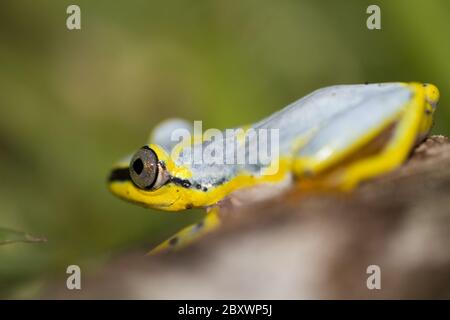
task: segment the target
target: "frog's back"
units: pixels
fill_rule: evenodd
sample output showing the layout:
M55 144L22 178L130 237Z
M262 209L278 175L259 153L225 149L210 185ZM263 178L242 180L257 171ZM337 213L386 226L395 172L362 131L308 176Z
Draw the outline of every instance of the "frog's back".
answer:
M380 102L380 106L385 105L381 114L355 119L347 119L346 121L350 120L349 127L358 123L361 128L369 126L392 113L396 113L409 99L411 92L408 87L401 83L387 83L381 84L338 85L319 89L304 97L292 103L279 111L251 126L256 129L280 129L280 153L285 154L291 152L293 146L297 140L320 131L338 118L346 114L350 114L349 111L356 108L363 109L367 106L371 107L368 102L376 100ZM373 112L373 110L367 110L367 112Z
M341 85L322 88L294 102L277 112L251 126L257 133L259 129L278 130L279 134L277 156L271 151L270 156L292 157L305 156L312 156L325 146L337 144L337 148L346 148L357 139L370 127L377 126L385 119L397 113L409 100L412 92L404 83L385 83L385 84L355 85ZM191 163L190 166L194 179L201 184L219 185L224 181L228 181L241 172L245 171L253 175L258 175L267 164L258 163L254 164L201 163L197 164ZM251 138L249 143L242 144L237 148L243 148L247 160L251 151L262 149L267 150L272 147L260 145L266 143L271 144L270 138L263 142L258 138ZM228 139L237 139L237 133L228 138L224 135L224 140L208 141L192 147L204 150L216 144L220 148L225 147ZM242 150L229 150L225 148L224 153L232 152L234 157ZM300 150L293 148L297 145L298 141L302 141ZM182 155L177 162L186 164L185 160ZM256 148L248 146L255 143L259 144ZM371 117L365 117L363 113L370 113Z

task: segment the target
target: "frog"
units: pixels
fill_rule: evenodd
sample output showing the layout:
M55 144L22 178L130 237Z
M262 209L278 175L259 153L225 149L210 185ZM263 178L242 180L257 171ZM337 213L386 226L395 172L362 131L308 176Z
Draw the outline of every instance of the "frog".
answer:
M417 82L388 82L384 83L344 84L325 87L314 91L261 120L245 126L236 127L235 134L214 140L193 134L192 124L185 120L176 118L166 120L155 127L148 142L132 154L115 163L108 178L108 187L112 193L122 199L145 207L172 212L185 211L194 208L206 209L206 214L202 220L184 228L148 252L152 255L164 252L173 252L192 244L218 228L231 212L236 212L238 208L276 197L303 183L309 186L335 189L345 192L351 192L362 182L381 176L401 166L415 147L428 136L434 122L434 115L440 94L438 88L434 84ZM249 163L192 162L192 155L195 151L213 146L222 146L231 139L239 141L234 148L241 149L250 145L259 139L247 139L249 130L276 130L278 137L277 153L270 156L269 161ZM194 135L182 142L173 138L173 133L179 129Z

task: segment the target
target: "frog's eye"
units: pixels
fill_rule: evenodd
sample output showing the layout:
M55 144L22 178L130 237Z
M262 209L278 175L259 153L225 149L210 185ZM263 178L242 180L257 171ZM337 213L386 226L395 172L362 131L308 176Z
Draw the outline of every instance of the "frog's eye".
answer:
M162 185L163 181L164 174L164 170L159 164L157 155L150 147L144 146L135 153L130 162L129 166L129 170L131 179L136 186L141 189L149 190L153 190L158 188Z

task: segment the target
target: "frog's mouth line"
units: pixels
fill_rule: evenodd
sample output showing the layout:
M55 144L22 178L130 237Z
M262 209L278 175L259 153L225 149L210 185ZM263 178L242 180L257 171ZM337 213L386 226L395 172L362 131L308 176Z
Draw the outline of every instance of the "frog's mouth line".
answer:
M181 197L182 196L179 196L171 202L167 202L150 204L146 202L140 201L130 197L119 194L116 193L117 196L128 202L133 203L146 208L160 209L169 208L173 206ZM141 190L137 190L141 192L147 192L142 190ZM130 181L121 181L125 183ZM150 192L152 191L146 191L148 192L146 193Z
M182 196L178 196L176 199L169 204L166 204L159 207L163 208L167 208L170 207L176 203L180 198Z
M111 171L108 181L109 183L118 182L128 182L133 183L129 171L129 167L123 167L121 168L117 168ZM168 208L174 205L181 197L180 194L177 198L170 202L168 202L157 205L158 208ZM172 182L180 185L186 188L189 187L184 180L171 179L166 182ZM126 197L122 197L127 201L139 204L148 207L148 204L133 200ZM136 187L139 192L144 192L147 194L150 192L154 192L157 190L153 191L143 190Z

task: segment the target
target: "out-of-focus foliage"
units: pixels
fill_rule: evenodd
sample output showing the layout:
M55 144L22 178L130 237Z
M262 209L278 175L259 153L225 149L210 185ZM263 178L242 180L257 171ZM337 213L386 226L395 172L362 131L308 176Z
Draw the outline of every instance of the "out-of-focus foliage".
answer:
M96 269L111 255L138 246L144 250L200 216L199 211L170 214L147 210L118 200L108 193L105 180L111 165L117 159L141 146L153 126L162 119L173 116L204 121L204 126L224 128L254 121L317 88L333 84L414 80L434 83L440 88L442 96L434 132L448 134L450 130L450 43L448 39L450 32L450 2L443 0L415 0L375 1L381 8L382 30L371 31L366 28L366 7L374 1L298 1L265 1L261 0L227 1L44 1L4 0L0 5L0 225L46 236L47 244L18 244L0 247L0 297L34 297L48 280L60 279L63 286L66 265L77 264L86 270ZM74 3L81 7L82 31L68 31L65 24L67 6Z
M22 232L14 230L3 228L0 227L0 245L4 245L9 244L21 242L27 242L31 243L38 242L44 242L47 240L44 238L38 237Z

